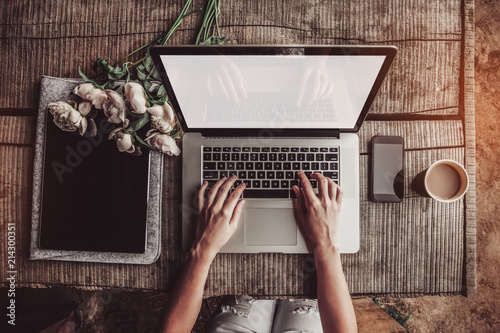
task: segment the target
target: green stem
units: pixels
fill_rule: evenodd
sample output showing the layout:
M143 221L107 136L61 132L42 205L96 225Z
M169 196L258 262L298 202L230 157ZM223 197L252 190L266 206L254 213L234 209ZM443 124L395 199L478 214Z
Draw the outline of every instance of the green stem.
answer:
M196 39L195 44L198 45L200 41L200 38L202 34L206 28L206 24L212 10L213 4L214 6L214 2L213 0L209 0L202 23L200 30Z
M130 56L148 46L156 42L162 38L163 38L166 33L162 33L162 34L149 42L143 45L137 49L128 54L124 57L119 60L112 65L115 66L116 66L124 60L128 58Z
M219 29L219 25L218 18L220 10L220 2L216 0L217 1L216 12L215 19L215 23L217 34L217 36L221 36Z

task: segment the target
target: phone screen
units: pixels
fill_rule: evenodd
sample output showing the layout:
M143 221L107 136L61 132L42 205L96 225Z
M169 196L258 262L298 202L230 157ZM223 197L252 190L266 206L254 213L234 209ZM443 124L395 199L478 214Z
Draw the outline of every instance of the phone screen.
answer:
M372 199L376 201L400 201L403 196L403 143L402 138L396 137L375 137L372 148Z

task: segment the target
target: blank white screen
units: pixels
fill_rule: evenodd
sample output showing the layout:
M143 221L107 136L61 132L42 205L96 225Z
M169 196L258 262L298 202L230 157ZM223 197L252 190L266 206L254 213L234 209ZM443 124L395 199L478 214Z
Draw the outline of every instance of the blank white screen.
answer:
M303 56L299 55L285 56L272 56L262 55L256 56L188 55L162 55L161 58L185 120L189 128L287 128L353 128L358 118L385 59L385 56ZM265 98L269 95L280 96L278 100ZM298 105L299 96L303 96L301 105ZM262 98L265 102L261 103L255 96ZM310 106L306 101L313 100Z

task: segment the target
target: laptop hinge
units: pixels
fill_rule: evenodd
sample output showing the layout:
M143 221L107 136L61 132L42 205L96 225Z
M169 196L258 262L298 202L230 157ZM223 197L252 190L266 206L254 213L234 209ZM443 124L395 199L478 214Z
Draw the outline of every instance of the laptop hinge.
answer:
M200 131L203 137L229 137L233 138L242 137L253 137L269 139L274 138L278 139L281 138L302 138L306 137L317 138L329 138L340 139L340 130L324 129L316 129L312 130L296 129L277 130L267 129L240 129L236 130L220 129L205 129Z

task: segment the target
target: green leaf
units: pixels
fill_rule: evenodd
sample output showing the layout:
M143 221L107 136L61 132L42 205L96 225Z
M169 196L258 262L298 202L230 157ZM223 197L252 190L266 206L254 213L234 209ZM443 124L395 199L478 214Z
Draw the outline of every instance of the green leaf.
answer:
M82 77L85 82L92 83L95 85L97 84L96 82L90 79L81 71L80 67L78 67L78 71L80 76Z
M166 91L165 87L161 84L160 83L159 88L157 92L157 96L165 96L166 92Z
M148 56L143 62L143 64L147 72L149 72L153 69L154 65L153 61L151 57L152 56Z
M136 132L132 132L134 133L132 134L135 139L138 139L136 140L147 148L151 150L153 150L153 148L145 141L141 138L140 137Z
M229 41L230 41L230 39L225 37L219 36L214 36L210 37L204 41L198 44L201 45L222 45Z
M149 81L148 80L144 81L143 85L146 91L147 90L149 92L150 92L152 85L153 84Z
M94 65L94 69L98 69L105 75L108 80L116 80L123 79L130 82L130 72L128 67L130 63L129 62L125 63L121 66L112 66L108 64L106 59L98 58Z
M152 74L151 72L151 77L158 81L161 81L161 79L157 70L155 69L157 68L154 68Z
M94 71L95 71L98 73L102 73L106 74L107 63L107 59L98 58L95 62L93 66Z
M141 128L145 125L150 121L150 116L149 112L147 112L143 114L142 117L137 120L131 124L129 126L124 132L130 133L138 131Z
M147 76L147 73L145 69L144 65L140 64L142 65L140 65L136 67L137 75L137 79L142 81L146 80Z

